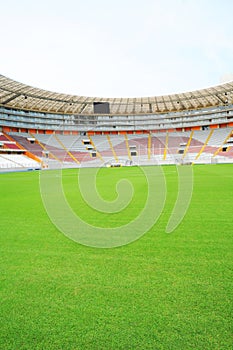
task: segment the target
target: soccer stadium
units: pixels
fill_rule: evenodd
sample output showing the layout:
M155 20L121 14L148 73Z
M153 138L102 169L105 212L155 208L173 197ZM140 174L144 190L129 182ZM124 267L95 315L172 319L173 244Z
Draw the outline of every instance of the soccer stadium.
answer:
M185 349L232 349L232 274L233 122L233 82L188 92L160 96L129 98L106 98L69 95L33 87L0 75L0 119L1 257L1 326L0 349ZM67 207L83 222L71 221ZM79 231L79 237L67 232L71 226ZM61 192L65 197L66 206L59 207ZM103 246L94 235L107 239ZM126 180L126 187L118 188L118 184ZM128 223L136 223L128 234ZM119 230L119 240L115 241L111 234L117 235ZM100 197L105 204L100 205Z
M103 163L111 165L138 165L196 163L231 163L233 156L233 83L227 83L207 89L172 95L143 98L93 98L55 93L24 85L0 75L1 107L1 150L0 165L1 169L20 168L40 168L44 165L50 168L57 167L61 162L64 167L80 166L102 166Z

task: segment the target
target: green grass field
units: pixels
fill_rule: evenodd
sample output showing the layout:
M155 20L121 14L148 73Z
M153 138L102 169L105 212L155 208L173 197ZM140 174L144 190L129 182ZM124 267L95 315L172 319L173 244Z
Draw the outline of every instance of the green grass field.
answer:
M154 227L140 239L128 245L112 249L100 249L83 246L69 239L56 229L48 217L41 201L38 172L0 174L1 215L0 228L1 269L0 282L0 318L1 322L0 335L0 349L30 350L69 349L147 349L182 350L233 349L232 333L233 247L233 228L232 211L233 189L233 165L193 166L194 176L194 183L192 200L187 213L182 222L172 234L165 234L166 224L176 201L177 189L176 166L163 167L167 182L167 196L164 210ZM68 201L74 210L85 220L94 225L113 227L124 224L138 214L145 201L146 182L139 167L131 168L101 169L98 174L97 183L98 190L105 199L112 200L116 197L115 182L121 178L129 178L135 189L135 195L129 206L120 213L106 214L96 212L83 202L77 187L77 170L63 170L63 182Z

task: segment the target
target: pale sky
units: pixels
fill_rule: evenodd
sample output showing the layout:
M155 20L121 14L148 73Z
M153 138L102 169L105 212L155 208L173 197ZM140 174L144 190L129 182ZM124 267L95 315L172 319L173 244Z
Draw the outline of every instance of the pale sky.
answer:
M27 0L1 0L1 11L0 32L1 36L0 53L0 74L29 85L53 91L89 96L104 97L127 97L150 96L189 91L216 85L225 81L233 80L233 0L227 0L98 0L41 0L37 1Z

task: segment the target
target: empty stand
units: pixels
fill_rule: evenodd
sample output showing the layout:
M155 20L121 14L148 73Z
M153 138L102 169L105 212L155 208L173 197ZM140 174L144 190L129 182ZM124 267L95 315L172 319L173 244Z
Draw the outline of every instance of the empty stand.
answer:
M233 157L233 137L231 128L220 128L216 129L212 129L178 132L143 133L139 134L99 135L86 136L78 135L45 134L11 133L9 137L0 132L0 141L2 153L7 150L11 152L26 150L46 161L52 167L56 167L59 163L66 167L83 166L100 166L106 163L112 162L124 164L162 164L197 163L209 163L213 162L213 157L215 162L223 162L230 161ZM11 167L13 162L11 158L7 157L7 159L3 153L1 162L2 166L8 162ZM86 146L82 140L87 139L89 144ZM26 164L25 159L23 163L21 158L20 165ZM20 159L15 158L15 166ZM96 151L96 157L91 156Z
M0 168L4 169L13 168L25 168L23 169L31 168L36 169L40 168L40 164L37 162L31 159L26 156L22 155L10 154L0 154Z

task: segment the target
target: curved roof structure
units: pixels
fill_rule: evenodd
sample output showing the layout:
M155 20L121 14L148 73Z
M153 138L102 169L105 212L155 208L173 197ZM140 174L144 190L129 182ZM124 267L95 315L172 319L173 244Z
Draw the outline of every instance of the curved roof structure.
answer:
M136 98L111 98L89 97L65 94L47 91L42 89L29 86L0 75L0 106L17 109L33 111L38 111L46 113L67 114L72 114L93 115L94 111L93 107L94 103L108 103L111 112L107 114L118 115L143 114L151 114L173 112L219 106L233 103L233 82L225 83L214 87L182 93L160 96Z

